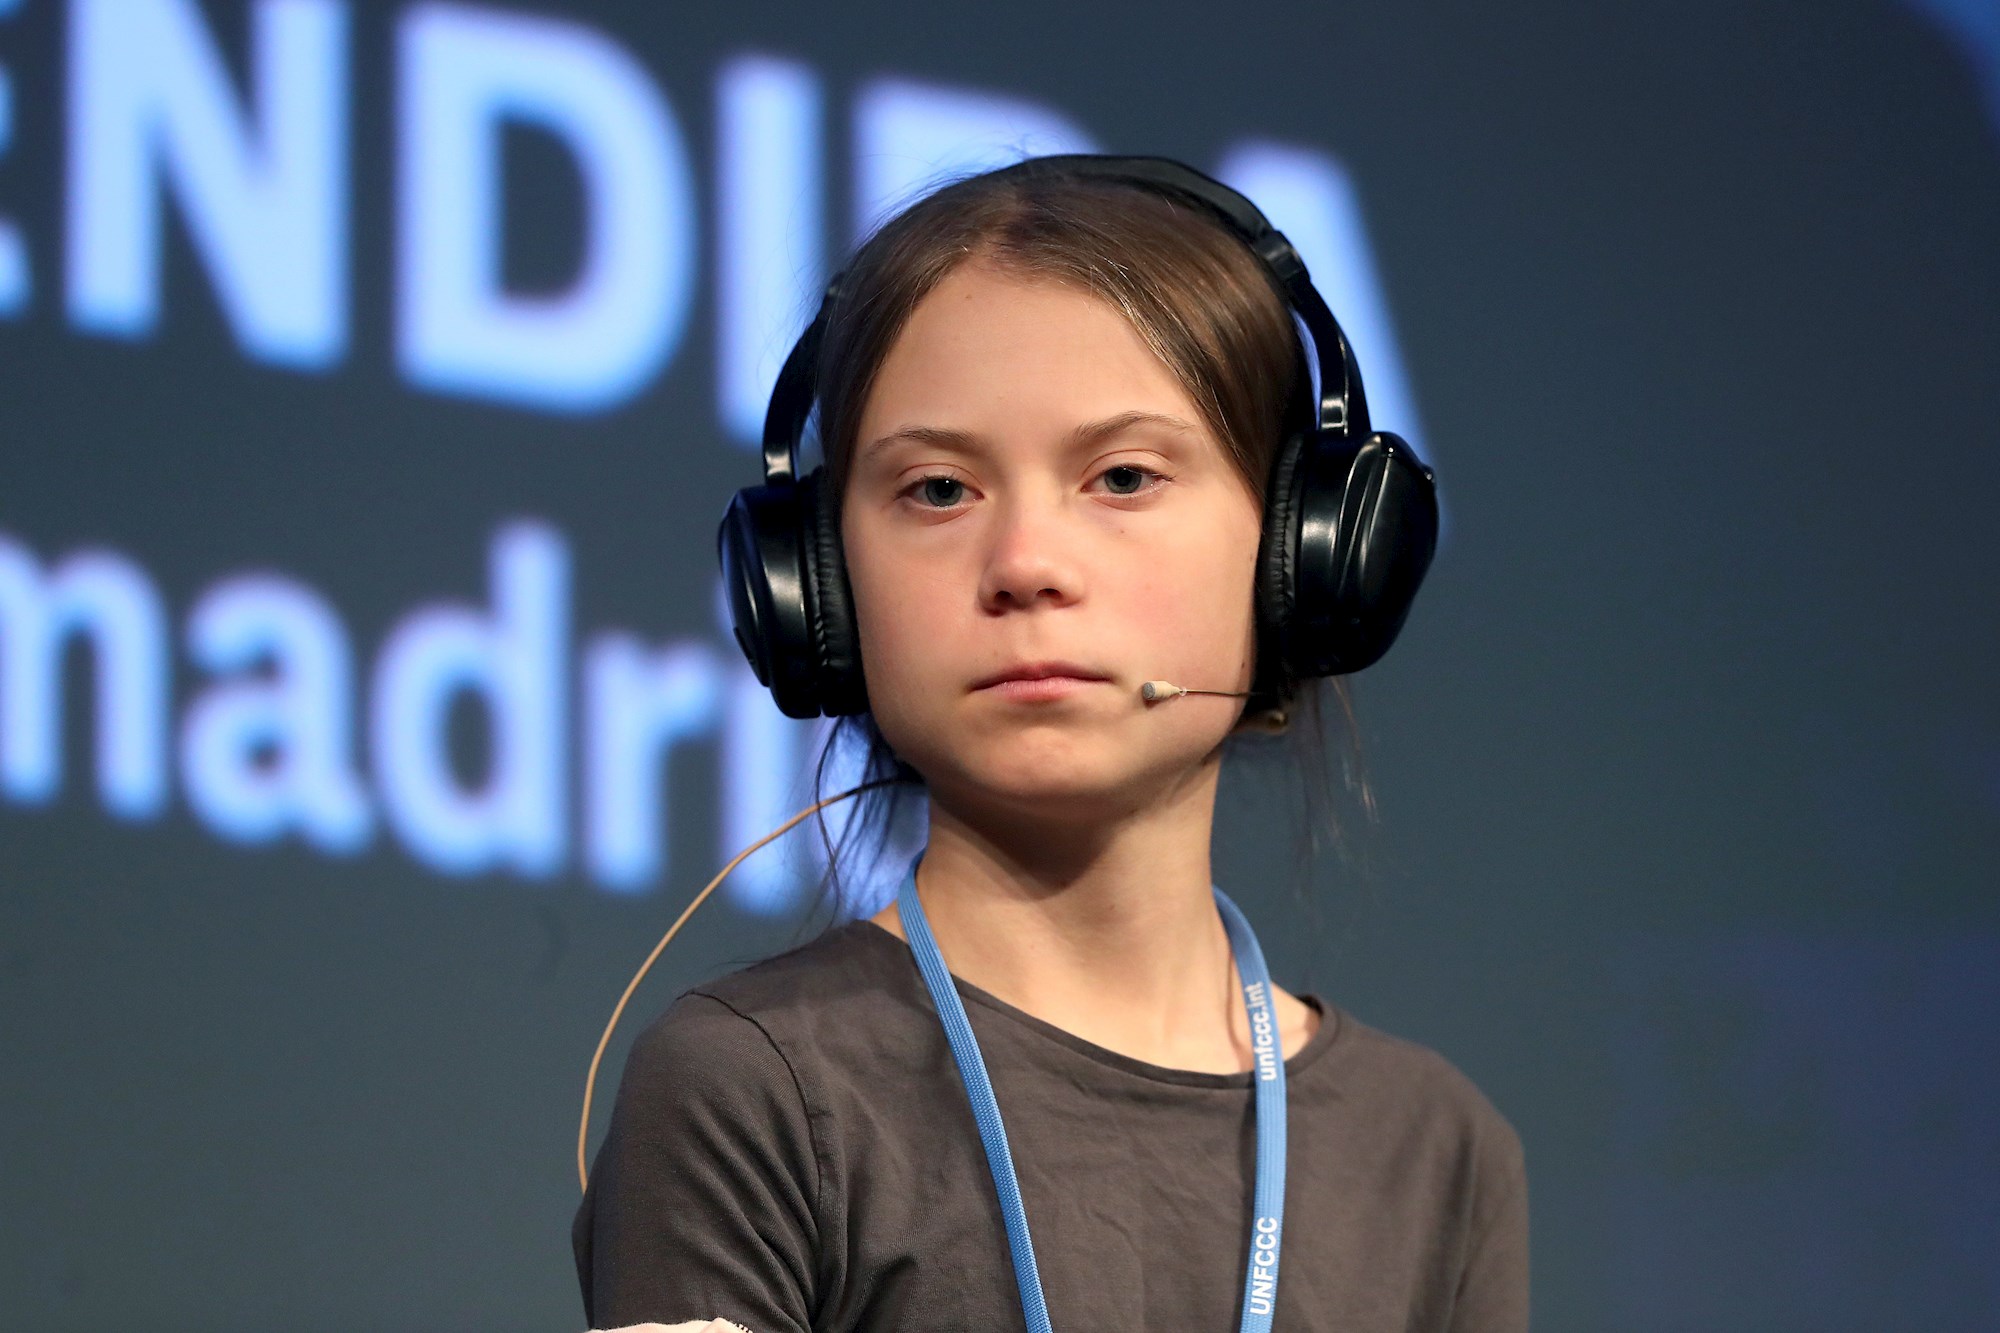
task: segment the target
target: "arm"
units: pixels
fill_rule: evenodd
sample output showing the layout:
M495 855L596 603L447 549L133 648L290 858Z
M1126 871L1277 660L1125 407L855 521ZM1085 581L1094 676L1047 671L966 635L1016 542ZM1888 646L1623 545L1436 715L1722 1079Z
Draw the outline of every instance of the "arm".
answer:
M791 1067L759 1026L712 997L689 993L635 1041L572 1233L587 1322L594 1328L725 1318L761 1333L807 1333L816 1285L818 1168L805 1106Z
M1488 1201L1472 1231L1447 1333L1526 1333L1529 1327L1529 1217L1527 1183L1519 1142L1510 1132L1506 1138L1511 1151L1486 1193Z

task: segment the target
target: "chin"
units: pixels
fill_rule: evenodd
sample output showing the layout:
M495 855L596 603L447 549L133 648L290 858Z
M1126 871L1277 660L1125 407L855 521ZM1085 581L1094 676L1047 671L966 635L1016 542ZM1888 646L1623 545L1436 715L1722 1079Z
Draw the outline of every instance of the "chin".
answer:
M942 755L929 755L927 774L946 774L944 784L959 802L1030 817L1050 824L1099 822L1144 805L1160 791L1164 776L1144 760L1159 760L1102 736L1089 743L1018 735L986 738L981 745ZM931 777L934 792L940 784Z

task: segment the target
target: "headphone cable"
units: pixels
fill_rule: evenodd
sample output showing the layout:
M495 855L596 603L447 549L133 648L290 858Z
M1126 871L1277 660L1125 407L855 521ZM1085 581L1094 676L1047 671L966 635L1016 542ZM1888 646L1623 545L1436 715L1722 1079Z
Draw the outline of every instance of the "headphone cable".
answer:
M827 806L873 788L897 783L903 779L891 777L865 783L810 806L736 855L692 901L668 929L635 973L613 1011L594 1052L586 1079L577 1143L577 1166L581 1188L587 1192L588 1184L586 1145L592 1107L594 1086L601 1062L615 1029L629 1001L665 948L693 913L733 869L749 855L791 829L808 816Z

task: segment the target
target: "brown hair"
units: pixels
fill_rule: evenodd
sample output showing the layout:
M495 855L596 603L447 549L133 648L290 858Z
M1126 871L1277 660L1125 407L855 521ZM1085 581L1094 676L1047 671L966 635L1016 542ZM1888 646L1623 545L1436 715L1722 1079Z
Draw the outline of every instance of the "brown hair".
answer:
M818 362L816 411L825 491L839 514L860 419L881 365L914 308L947 274L974 257L1031 279L1054 279L1078 285L1118 308L1180 383L1261 505L1278 445L1287 433L1310 427L1313 397L1303 342L1281 288L1244 242L1207 211L1143 185L1030 162L948 183L886 222L859 247L827 312ZM1321 828L1345 851L1345 828L1331 807L1321 694L1331 690L1344 720L1343 778L1373 822L1374 800L1362 764L1350 692L1344 679L1293 678L1261 638L1254 683L1230 752L1266 753L1274 735L1292 737L1311 834L1297 850L1301 870L1320 845ZM878 858L905 786L922 786L922 776L896 755L869 712L838 718L815 771L813 801L823 800L827 757L857 729L865 751L861 781L899 780L861 795L839 841L873 829ZM828 868L819 893L845 909L837 849L817 817Z

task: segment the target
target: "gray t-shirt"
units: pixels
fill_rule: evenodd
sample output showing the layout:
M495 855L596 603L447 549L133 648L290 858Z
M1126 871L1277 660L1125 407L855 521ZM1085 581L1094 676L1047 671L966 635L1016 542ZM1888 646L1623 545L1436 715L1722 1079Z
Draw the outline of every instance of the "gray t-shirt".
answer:
M791 952L690 990L635 1041L572 1234L587 1319L593 1328L724 1317L759 1333L1020 1333L1025 1327L998 1201L965 1092L928 992L906 943L874 923L857 919ZM1474 1084L1434 1051L1369 1027L1310 994L1321 1024L1287 1064L1289 1153L1275 1333L1519 1333L1528 1323L1527 1192L1519 1136ZM1238 1326L1248 1250L1254 1151L1252 1076L1166 1069L1098 1047L958 980L1007 1128L1051 1321L1058 1333L1154 1330L1223 1333Z

